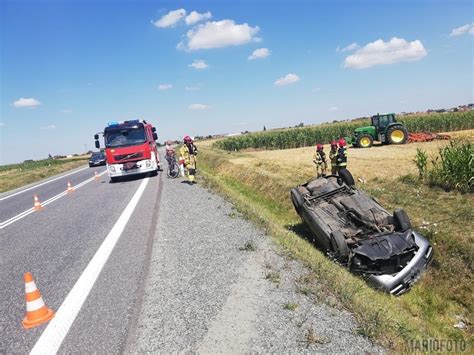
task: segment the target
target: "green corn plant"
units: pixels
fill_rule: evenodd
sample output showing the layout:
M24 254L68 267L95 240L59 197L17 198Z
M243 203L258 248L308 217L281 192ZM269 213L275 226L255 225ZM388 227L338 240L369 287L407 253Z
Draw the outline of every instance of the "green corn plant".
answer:
M417 152L415 157L413 160L416 165L418 169L420 178L423 179L425 175L427 167L428 161L428 157L427 153L423 150L419 148L417 148Z

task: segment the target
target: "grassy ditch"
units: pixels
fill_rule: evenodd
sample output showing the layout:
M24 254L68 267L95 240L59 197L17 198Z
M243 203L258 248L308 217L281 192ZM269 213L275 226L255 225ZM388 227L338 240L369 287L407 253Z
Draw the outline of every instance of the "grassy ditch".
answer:
M87 157L68 159L61 159L55 160L49 159L27 162L24 163L0 166L0 192L8 191L64 172L86 164Z
M294 211L289 198L289 190L298 183L308 180L314 172L310 164L305 168L293 169L291 165L280 165L272 159L263 159L265 152L258 160L246 153L231 153L203 147L200 151L200 171L206 180L219 192L231 199L245 215L266 230L291 256L302 260L322 284L336 294L342 305L355 314L360 324L359 333L375 339L388 348L403 351L408 341L427 339L453 339L466 341L470 345L473 339L469 329L462 330L454 327L461 320L469 326L473 308L472 293L472 277L474 254L472 239L473 222L472 213L474 205L472 195L461 195L421 185L416 175L387 178L375 176L367 181L362 188L377 198L388 210L401 206L407 210L416 228L429 238L435 249L435 260L420 282L407 294L397 298L379 292L371 288L362 280L331 261L311 243L310 235Z

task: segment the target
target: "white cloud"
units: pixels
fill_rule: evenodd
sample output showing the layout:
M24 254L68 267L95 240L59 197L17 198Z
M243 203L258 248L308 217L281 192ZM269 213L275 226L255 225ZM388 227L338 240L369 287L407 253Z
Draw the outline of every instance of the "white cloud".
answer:
M5 123L1 122L0 123L0 127L4 127L5 125Z
M62 113L70 113L73 111L70 109L63 109L59 111Z
M54 124L50 124L50 125L40 127L41 130L52 130L56 129L56 126Z
M171 84L159 84L158 86L158 90L161 91L165 91L170 89L174 86Z
M210 19L212 16L211 12L199 13L195 11L192 11L187 17L186 15L185 21L187 25L191 25L204 20Z
M283 86L298 82L300 79L300 77L299 76L295 74L290 73L280 78L275 81L274 85L279 86Z
M467 24L453 29L450 34L451 38L453 36L459 36L465 34L469 34L474 35L474 23L470 23L472 24Z
M205 104L201 104L197 103L196 104L192 104L187 107L191 110L207 110L211 108L211 106Z
M336 49L337 52L345 52L352 51L359 48L359 45L355 42L352 43L341 49L338 46Z
M196 91L201 89L202 87L202 85L200 84L197 85L187 86L185 88L186 91Z
M329 108L329 111L338 111L339 109L339 107L335 106L333 106Z
M256 35L260 29L258 26L252 27L246 23L242 24L237 24L232 20L224 20L220 21L209 21L204 24L201 24L192 29L187 32L185 40L176 45L178 49L183 49L191 51L202 49L222 48L224 47L242 45L253 41L257 41Z
M385 42L381 39L372 42L357 50L354 54L350 55L345 58L344 67L346 68L363 69L379 65L392 64L402 62L411 62L420 60L428 54L420 40L416 40L408 43L405 39L394 37L389 41Z
M320 92L321 88L317 87L318 88L314 88L312 91L312 93L315 93Z
M203 60L194 60L193 63L188 65L188 67L191 67L195 69L200 70L208 68L210 66Z
M253 60L261 58L265 58L269 56L271 53L269 49L267 48L257 48L248 58L248 60Z
M41 102L33 98L19 98L19 99L13 102L13 106L17 108L34 107L41 105Z
M157 27L160 28L165 28L174 26L174 25L187 15L185 9L179 9L177 10L171 11L167 14L163 16L158 20L152 23Z

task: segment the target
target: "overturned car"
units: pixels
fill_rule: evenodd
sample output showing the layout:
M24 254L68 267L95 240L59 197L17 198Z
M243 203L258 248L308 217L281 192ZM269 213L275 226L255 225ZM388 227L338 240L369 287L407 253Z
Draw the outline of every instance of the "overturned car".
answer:
M291 198L296 211L309 227L314 237L315 243L331 257L349 268L350 271L363 277L372 285L394 295L400 295L408 290L426 268L432 257L433 251L428 241L412 229L409 218L404 210L396 210L392 215L380 205L377 201L356 188L351 173L346 169L342 169L338 176L332 175L310 181L291 190Z

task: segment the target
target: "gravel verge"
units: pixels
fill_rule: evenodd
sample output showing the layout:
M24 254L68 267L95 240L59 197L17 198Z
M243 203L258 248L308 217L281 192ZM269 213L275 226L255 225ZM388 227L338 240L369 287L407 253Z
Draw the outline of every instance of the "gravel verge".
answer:
M129 336L128 352L197 352L201 353L298 352L378 352L382 349L357 333L358 324L350 313L338 307L335 297L321 287L317 281L301 263L284 255L268 236L240 215L230 203L199 185L190 186L178 179L174 180L165 178L150 266L141 307L134 333Z

